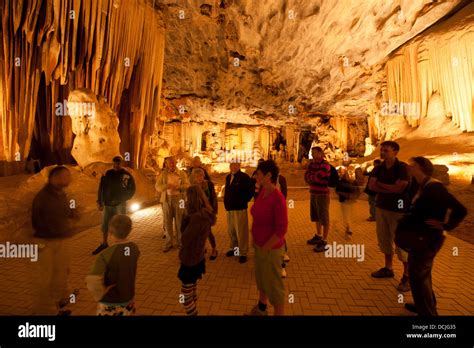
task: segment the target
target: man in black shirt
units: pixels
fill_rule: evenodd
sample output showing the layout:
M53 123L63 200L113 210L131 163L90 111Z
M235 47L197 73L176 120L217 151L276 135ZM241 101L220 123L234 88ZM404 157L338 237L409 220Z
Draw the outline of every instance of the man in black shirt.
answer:
M408 186L410 181L406 163L402 162L397 159L397 155L400 149L399 144L393 141L386 141L381 144L380 156L383 160L382 164L375 167L369 180L369 190L376 192L376 229L379 248L385 256L385 266L377 271L372 273L372 277L377 278L389 278L394 277L392 261L394 252L403 263L404 267L404 272L397 290L404 292L410 290L408 274L408 254L394 245L395 231L399 221L407 210L409 206Z
M249 239L248 220L247 209L248 203L254 195L254 185L248 175L240 170L240 163L235 162L230 164L230 173L226 178L224 197L224 205L227 212L227 218L228 230L230 241L230 249L225 255L229 257L234 256L239 256L239 262L244 264L247 260L247 256ZM238 248L238 252L236 254L236 248Z
M92 252L93 256L97 254L108 247L107 239L108 235L108 224L111 218L117 214L126 214L126 204L127 200L131 199L135 193L136 188L134 179L132 175L122 167L122 156L117 156L113 158L113 169L107 171L105 175L101 178L98 194L97 202L100 211L103 211L103 220L101 229L103 234L103 241L96 250Z

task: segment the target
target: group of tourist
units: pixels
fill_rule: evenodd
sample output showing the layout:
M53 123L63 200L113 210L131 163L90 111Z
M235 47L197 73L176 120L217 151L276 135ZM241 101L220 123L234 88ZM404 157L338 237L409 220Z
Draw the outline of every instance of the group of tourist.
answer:
M436 316L436 301L431 282L432 261L444 242L444 231L450 231L460 223L467 213L466 208L438 181L432 178L434 170L433 164L425 157L413 157L407 164L397 159L399 145L392 140L381 143L381 161L375 162L365 190L369 198L369 221L376 221L376 231L379 248L384 255L384 266L371 274L375 278L393 278L393 254L403 262L404 270L398 286L399 291L412 291L414 304L407 304L406 308L424 316ZM250 315L267 315L268 304L273 305L275 315L284 315L285 291L282 278L286 277L285 262L289 261L285 236L288 229L288 216L286 200L288 190L285 178L274 161L261 159L252 177L241 171L239 163L230 163L230 171L225 180L224 198L229 244L226 257L236 257L241 264L248 262L249 238L248 203L254 199L250 212L252 216L251 232L254 250L255 276L260 300L250 311ZM166 242L162 252L179 249L181 292L183 304L187 315L197 315L197 282L206 271L206 240L211 244L210 260L214 261L218 256L216 240L211 228L216 223L218 208L215 186L198 157L194 158L192 166L187 172L178 169L174 157L168 157L155 185L162 207ZM103 212L103 241L93 253L97 257L90 273L86 279L88 288L99 303L97 313L101 315L129 315L134 313L134 299L137 262L140 252L136 244L126 239L133 227L131 221L125 213L125 204L135 193L135 183L132 175L122 168L122 159L116 156L113 160L115 166L103 176L100 182L97 204ZM40 257L40 273L35 314L70 314L64 308L68 294L67 283L68 255L63 240L71 235L71 221L77 218L75 211L71 209L64 190L72 180L67 167L57 166L50 171L47 185L38 193L33 202L33 227L36 236L44 241ZM327 248L330 226L329 208L330 202L330 187L334 187L340 201L346 239L352 238L353 212L354 203L362 190L364 173L359 168L355 172L355 180L351 180L347 170L341 168L338 173L325 158L323 148L312 147L312 158L304 177L310 188L310 218L315 224L316 234L306 242L314 247L314 252L324 252ZM448 209L450 213L445 223Z

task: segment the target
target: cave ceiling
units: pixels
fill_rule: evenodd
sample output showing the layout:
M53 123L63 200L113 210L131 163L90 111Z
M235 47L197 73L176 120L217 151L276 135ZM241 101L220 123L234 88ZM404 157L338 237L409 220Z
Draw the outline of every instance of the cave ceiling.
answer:
M385 80L384 64L391 52L435 23L457 6L461 1L430 1L418 0L396 1L366 0L351 1L347 0L261 0L171 1L155 1L155 8L161 11L166 28L166 43L162 94L177 116L188 120L226 122L245 124L263 124L280 126L290 122L301 124L315 116L323 114L357 117L366 116L368 107L382 92Z

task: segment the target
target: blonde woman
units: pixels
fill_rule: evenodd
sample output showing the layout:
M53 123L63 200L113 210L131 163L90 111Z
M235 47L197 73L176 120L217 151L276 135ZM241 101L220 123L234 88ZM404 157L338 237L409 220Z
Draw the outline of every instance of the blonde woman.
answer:
M199 185L192 185L186 191L187 200L185 212L181 225L181 239L182 247L180 250L179 255L181 266L178 273L178 277L182 283L182 288L181 292L184 296L184 307L188 315L198 315L197 305L196 307L197 299L196 290L197 284L197 280L202 278L202 276L205 272L205 265L204 250L205 244L211 230L211 226L215 223L216 217L212 208L209 204L202 189Z

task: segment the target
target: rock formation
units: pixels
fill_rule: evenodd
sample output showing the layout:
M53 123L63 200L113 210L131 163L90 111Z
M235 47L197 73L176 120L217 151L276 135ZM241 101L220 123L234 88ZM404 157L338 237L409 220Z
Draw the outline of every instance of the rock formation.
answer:
M73 146L71 153L80 167L84 167L93 162L111 162L114 156L120 155L120 140L118 132L118 127L119 121L117 116L103 99L98 101L95 95L89 90L83 89L72 91L69 95L67 104L68 114L72 120L72 131L75 135ZM129 154L125 157L125 161L130 161Z

